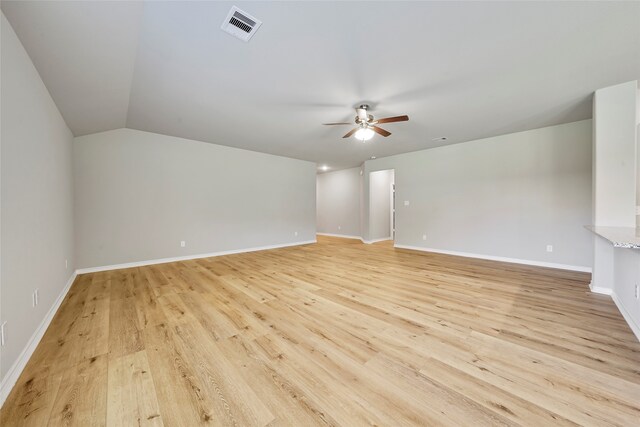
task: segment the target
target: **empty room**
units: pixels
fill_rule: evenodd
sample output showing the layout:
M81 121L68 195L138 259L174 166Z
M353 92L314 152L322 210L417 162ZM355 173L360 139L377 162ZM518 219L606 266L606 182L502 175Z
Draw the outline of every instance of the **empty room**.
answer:
M640 417L640 1L540 1L10 1L0 0L0 426L534 426L639 426Z

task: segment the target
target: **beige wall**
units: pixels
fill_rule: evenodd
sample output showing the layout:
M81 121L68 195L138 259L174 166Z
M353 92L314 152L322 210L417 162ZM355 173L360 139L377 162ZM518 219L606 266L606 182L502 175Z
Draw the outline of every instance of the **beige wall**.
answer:
M1 124L0 171L1 193L0 320L6 322L6 344L0 350L0 376L4 379L62 291L75 270L73 236L72 136L36 70L7 20L2 14L1 31L2 62L1 67ZM32 307L32 292L39 288L40 301L36 307Z
M317 231L321 233L334 234L361 237L360 212L360 190L362 177L360 173L362 169L358 167L332 172L322 173L317 176Z
M636 93L636 226L640 228L640 89L638 89Z
M636 80L598 90L594 93L593 109L593 171L594 225L606 226L636 227L636 138L637 116L636 110L638 89Z
M316 196L316 167L314 163L129 129L120 129L76 138L74 144L75 202L77 260L79 268L86 268L276 245L282 245L315 240ZM187 242L185 247L180 246L181 241Z
M394 168L396 191L396 244L418 247L589 268L592 264L593 238L583 225L591 224L591 120L576 122L388 157L365 162L365 208L369 203L369 172ZM370 239L369 213L364 212L364 239ZM545 251L548 244L553 245L553 252ZM410 206L404 206L403 201L410 201Z

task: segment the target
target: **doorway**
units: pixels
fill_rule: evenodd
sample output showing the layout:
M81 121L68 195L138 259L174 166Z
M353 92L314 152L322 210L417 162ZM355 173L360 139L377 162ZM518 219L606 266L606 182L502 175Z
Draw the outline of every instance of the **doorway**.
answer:
M387 240L394 240L395 236L395 171L391 169L371 172L369 176L369 223L370 241L375 242Z
M390 232L391 240L395 240L395 183L391 181L390 186Z

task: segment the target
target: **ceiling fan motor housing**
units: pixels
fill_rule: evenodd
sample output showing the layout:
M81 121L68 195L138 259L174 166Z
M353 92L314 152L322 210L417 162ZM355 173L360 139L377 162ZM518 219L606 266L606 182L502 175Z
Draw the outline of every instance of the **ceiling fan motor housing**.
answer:
M359 125L367 124L372 121L373 121L373 116L369 114L368 113L366 120L362 119L358 116L355 117L355 123Z

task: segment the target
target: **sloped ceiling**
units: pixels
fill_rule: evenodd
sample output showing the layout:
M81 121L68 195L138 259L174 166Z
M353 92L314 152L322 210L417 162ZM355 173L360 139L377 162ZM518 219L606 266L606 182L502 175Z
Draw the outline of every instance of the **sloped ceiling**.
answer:
M143 9L143 3L107 2L1 2L2 9L30 56L69 127L76 136L124 127L126 120Z
M2 2L2 9L27 50L73 133L79 135L126 127L329 164L334 169L355 166L374 155L380 157L442 145L431 139L443 136L453 143L589 118L593 91L604 86L640 79L640 2L579 2L269 2ZM375 117L409 114L410 122L384 125L393 135L387 138L377 136L367 143L341 138L350 128L321 126L325 122L354 120L353 107L364 101L371 103ZM262 20L264 24L248 44L220 31L220 25L233 4Z

